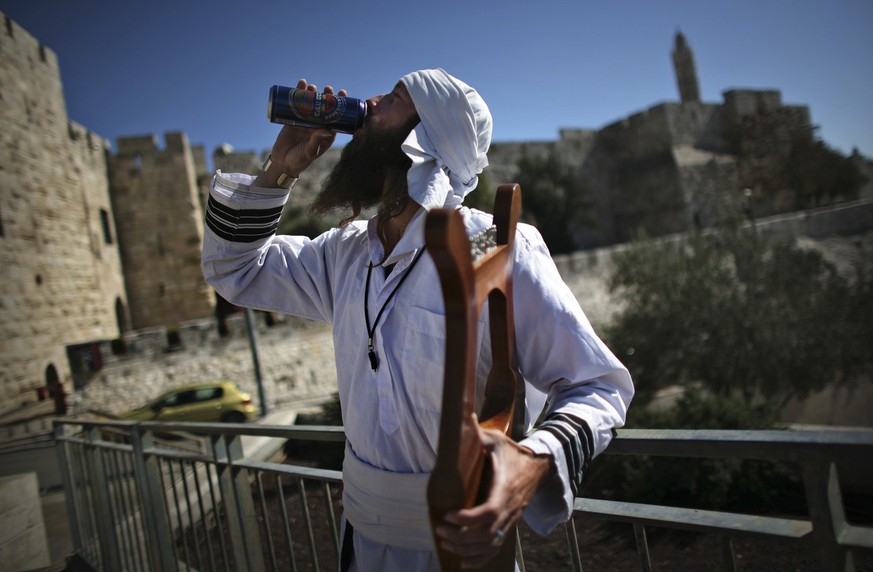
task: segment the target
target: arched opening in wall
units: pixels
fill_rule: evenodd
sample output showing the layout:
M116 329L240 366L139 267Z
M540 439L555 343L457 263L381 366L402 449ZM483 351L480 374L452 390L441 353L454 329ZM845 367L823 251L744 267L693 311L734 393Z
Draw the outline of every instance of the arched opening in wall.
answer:
M166 336L167 340L167 351L177 351L182 349L182 341L181 336L178 330L174 329L169 329L171 330L167 330Z
M55 404L55 413L58 415L63 415L67 413L66 393L56 368L53 364L49 364L46 368L45 372L46 392L49 398L53 400ZM39 396L42 398L42 394Z
M46 368L45 373L45 384L47 388L60 383L60 378L56 368L53 364L49 364Z

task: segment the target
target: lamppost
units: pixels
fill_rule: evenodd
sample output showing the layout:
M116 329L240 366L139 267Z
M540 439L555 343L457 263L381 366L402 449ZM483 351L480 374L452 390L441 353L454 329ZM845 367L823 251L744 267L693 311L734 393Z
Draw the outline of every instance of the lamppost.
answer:
M254 313L252 309L246 307L245 312L245 318L250 346L252 355L255 378L259 396L261 417L267 416L267 406L257 349L255 326L254 319Z

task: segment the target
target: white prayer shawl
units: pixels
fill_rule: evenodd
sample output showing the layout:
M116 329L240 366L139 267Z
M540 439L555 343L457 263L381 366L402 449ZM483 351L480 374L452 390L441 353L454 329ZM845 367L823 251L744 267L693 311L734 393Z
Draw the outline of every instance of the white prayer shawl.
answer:
M410 197L426 209L459 206L467 194L476 188L479 173L488 165L487 154L491 142L492 120L489 109L477 91L441 69L414 71L399 80L408 90L421 121L402 144L402 150L413 160L407 176Z

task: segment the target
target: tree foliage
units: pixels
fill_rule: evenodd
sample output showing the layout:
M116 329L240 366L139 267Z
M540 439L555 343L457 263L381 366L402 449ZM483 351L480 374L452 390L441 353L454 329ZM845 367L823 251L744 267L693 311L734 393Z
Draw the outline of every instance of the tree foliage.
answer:
M851 380L871 370L871 292L873 281L869 268L859 269L854 281L843 277L817 251L799 248L792 243L733 228L709 234L695 234L680 242L640 242L616 257L616 268L609 285L622 301L622 309L604 334L633 374L638 390L637 402L645 403L658 389L673 385L702 387L715 396L739 395L747 404L762 396L775 408L793 397L802 397L831 383Z
M496 193L496 187L492 182L490 173L487 169L479 175L477 187L464 199L464 205L471 208L475 208L484 212L493 213Z
M831 148L824 142L816 140L800 140L793 144L784 168L787 186L793 190L794 202L793 206L795 210L820 206L858 198L860 189L867 180L851 159L842 155Z
M578 169L564 162L553 152L543 157L525 155L517 163L519 172L515 181L522 187L523 199L522 220L537 227L551 252L555 254L569 253L577 249L574 239L574 229L589 221L586 211L588 193L585 185L579 174Z
M296 206L286 205L280 223L278 230L279 234L306 236L312 239L333 227L339 225L339 217L334 215L327 217L317 217L309 213L307 208L303 206Z
M618 499L636 502L713 510L726 510L754 513L804 514L806 509L803 485L795 468L785 464L735 459L703 459L637 456L607 456L597 458L591 465L583 487L583 496ZM650 429L771 429L775 423L773 412L765 405L751 406L738 397L715 397L693 388L683 393L674 407L667 410L635 409L629 417L629 426Z
M857 199L866 178L851 159L842 155L817 137L815 128L787 119L785 110L777 111L770 110L746 116L729 130L727 137L737 149L740 187L753 189L755 199L754 210L760 215L806 209Z

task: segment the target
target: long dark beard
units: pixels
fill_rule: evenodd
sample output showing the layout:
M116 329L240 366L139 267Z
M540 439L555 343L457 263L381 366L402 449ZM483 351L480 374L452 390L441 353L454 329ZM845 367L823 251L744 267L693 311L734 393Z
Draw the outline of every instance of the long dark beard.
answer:
M310 212L319 217L337 209L350 210L351 214L340 222L343 226L357 218L363 209L379 205L378 214L380 220L399 214L403 209L408 198L406 176L412 160L401 151L401 144L419 121L415 115L408 123L397 129L385 131L366 128L345 146L338 161L326 179L321 190L310 206Z

